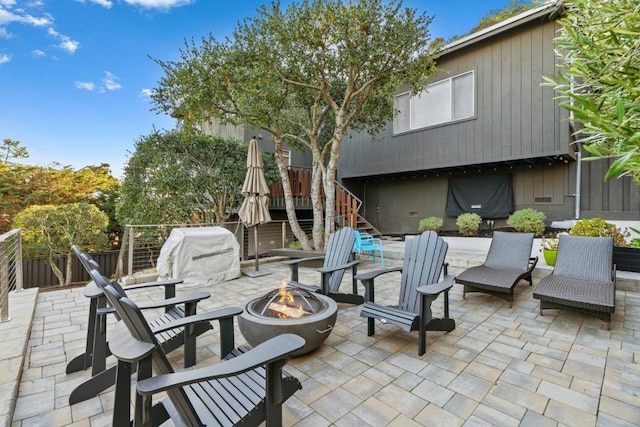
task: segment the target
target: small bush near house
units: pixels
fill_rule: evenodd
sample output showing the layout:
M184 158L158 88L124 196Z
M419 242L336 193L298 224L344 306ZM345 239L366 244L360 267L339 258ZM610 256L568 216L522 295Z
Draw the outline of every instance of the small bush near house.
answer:
M600 237L613 237L615 247L616 246L627 246L626 238L630 236L630 232L624 232L611 223L606 222L603 218L593 218L591 219L584 219L576 222L570 232L571 235L577 236Z
M443 223L443 219L439 217L427 217L420 220L418 230L419 228L419 232L430 231L438 231L442 227Z
M533 232L536 236L540 236L544 233L546 216L543 212L530 208L516 210L507 220L507 224L512 227L518 232L524 232L529 233Z
M478 214L472 213L465 213L460 215L459 215L456 221L460 233L465 236L472 236L476 235L480 226L482 219Z

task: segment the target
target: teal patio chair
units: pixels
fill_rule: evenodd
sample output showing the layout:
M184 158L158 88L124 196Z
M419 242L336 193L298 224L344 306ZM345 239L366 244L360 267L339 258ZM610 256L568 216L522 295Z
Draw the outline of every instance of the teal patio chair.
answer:
M359 254L366 253L370 253L372 257L373 262L376 263L376 252L380 253L381 268L384 268L384 251L382 241L380 238L376 238L371 235L367 233L356 231L358 230L353 230L355 237L355 241L353 250Z

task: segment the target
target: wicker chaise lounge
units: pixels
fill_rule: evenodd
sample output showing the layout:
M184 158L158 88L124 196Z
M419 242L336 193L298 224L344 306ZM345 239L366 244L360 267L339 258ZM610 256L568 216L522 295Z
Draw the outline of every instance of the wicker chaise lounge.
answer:
M543 315L543 309L567 309L582 312L606 321L610 329L611 315L615 309L615 267L612 262L613 242L612 237L585 237L560 235L558 253L555 268L552 274L542 279L534 290L533 297L540 300L540 314Z
M534 233L499 232L495 230L484 265L468 268L456 277L456 282L464 285L463 298L470 292L479 292L489 294L507 300L510 308L512 305L515 285L522 280L528 280L530 287L532 283L532 272L537 262L538 257L531 257L531 251L534 237Z

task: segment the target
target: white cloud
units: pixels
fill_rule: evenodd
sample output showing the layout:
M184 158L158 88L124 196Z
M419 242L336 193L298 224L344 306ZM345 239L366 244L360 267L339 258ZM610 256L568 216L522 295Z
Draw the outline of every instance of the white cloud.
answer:
M0 54L0 65L10 62L12 56L8 54Z
M44 51L37 49L32 51L32 55L35 57L41 57L46 56L46 53Z
M0 27L0 38L12 38L13 36L11 33L7 32L6 28Z
M155 91L153 89L143 88L140 92L140 97L144 99L150 99L152 95L153 95Z
M113 4L114 3L110 0L88 0L89 3L97 4L106 8L111 8ZM82 3L86 3L87 1L85 0L75 0L78 2Z
M103 85L101 89L111 91L121 89L122 86L119 82L120 78L119 78L112 73L108 71L105 71L105 76L102 80Z
M62 40L59 46L62 49L68 52L69 53L74 53L77 49L79 46L79 42L75 41L70 38L66 36L61 36L61 40Z
M109 71L104 71L104 77L101 81L101 85L97 85L93 82L86 82L76 81L75 84L76 88L91 91L95 90L97 86L98 93L104 93L108 91L113 91L118 90L122 88L122 86L119 82L120 78L119 78Z
M127 3L134 6L139 6L144 8L153 9L168 9L185 5L191 4L195 0L123 0Z
M93 91L95 87L95 84L92 82L83 82L77 81L76 80L75 85L76 88L91 91Z
M24 12L23 10L17 10L16 13L4 8L5 7L0 6L0 25L2 25L14 22L32 25L35 26L44 26L49 25L53 22L53 18L50 15L46 14L41 17L36 17Z
M53 28L49 27L47 31L48 34L60 40L58 47L72 54L77 50L79 46L79 42L73 40L69 37L58 32Z
M11 6L15 5L16 1L14 0L0 0L0 5L7 6Z

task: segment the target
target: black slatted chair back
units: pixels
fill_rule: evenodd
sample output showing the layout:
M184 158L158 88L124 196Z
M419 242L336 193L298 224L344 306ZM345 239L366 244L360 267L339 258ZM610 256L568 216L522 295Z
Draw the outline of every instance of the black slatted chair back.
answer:
M138 306L133 301L128 298L121 296L108 279L95 270L91 270L90 274L95 283L101 287L110 304L114 307L133 339L141 342L153 344L155 348L152 357L154 367L158 374L175 373L166 355L156 337ZM202 425L183 388L175 388L166 391L178 412L187 425Z
M79 249L76 245L72 245L72 249L78 259L83 266L84 269L89 273L92 269L96 269L103 276L103 271L99 265L91 256L84 252Z
M418 314L420 303L418 296L417 288L424 285L437 284L443 268L444 262L448 247L447 243L433 231L429 231L407 241L405 247L401 284L398 306L400 309Z
M355 241L355 236L352 228L348 227L344 227L330 236L325 251L326 255L324 261L323 267L332 267L346 264L351 258ZM338 292L345 270L341 269L333 273L329 280L329 288L330 292Z

